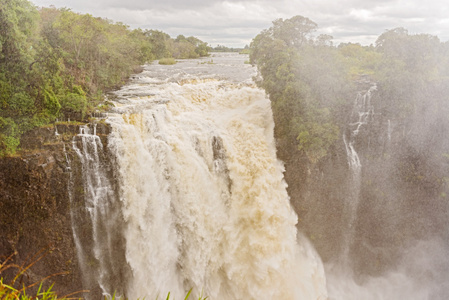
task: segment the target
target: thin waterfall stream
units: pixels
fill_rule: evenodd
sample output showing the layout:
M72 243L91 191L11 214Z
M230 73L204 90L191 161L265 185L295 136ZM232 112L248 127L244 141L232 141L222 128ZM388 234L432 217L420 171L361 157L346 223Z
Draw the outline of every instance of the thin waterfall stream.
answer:
M121 273L125 272L127 266L120 266L121 258L121 242L120 228L124 225L120 221L121 217L113 184L110 179L109 171L105 164L105 155L102 142L96 134L96 123L91 127L81 125L79 134L73 138L72 147L81 162L83 187L83 201L76 203L71 194L72 208L72 217L74 238L77 246L77 252L81 270L83 274L83 283L85 288L94 292L98 289L105 295L116 292L121 292L120 283L122 279ZM84 298L92 298L90 294L86 294Z
M345 229L343 245L342 264L343 265L350 270L350 265L349 252L351 247L354 242L355 230L355 224L357 217L357 212L360 201L360 196L362 172L362 165L358 154L355 148L356 140L363 126L369 126L369 123L374 119L374 107L371 103L372 94L378 87L374 84L365 92L360 92L357 96L354 103L350 122L348 125L348 138L344 132L343 136L343 141L345 146L351 177L349 181L349 195L345 204L345 213L347 228Z

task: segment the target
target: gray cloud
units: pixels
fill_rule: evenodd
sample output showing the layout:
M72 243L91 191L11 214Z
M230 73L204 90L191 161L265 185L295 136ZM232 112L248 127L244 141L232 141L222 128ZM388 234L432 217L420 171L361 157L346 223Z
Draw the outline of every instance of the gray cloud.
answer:
M78 12L86 13L123 22L134 28L148 28L162 30L173 36L183 34L187 36L194 35L212 45L222 44L234 47L240 47L250 43L251 39L262 30L269 27L272 21L278 18L289 18L295 15L302 15L311 19L319 25L319 33L326 33L334 36L336 42L358 42L362 44L374 43L377 37L386 30L398 27L405 27L412 33L427 33L439 36L441 40L445 41L449 40L449 3L445 0L434 0L430 3L420 0L338 0L280 0L276 1L268 0L157 0L35 0L31 0L38 6L45 6L68 7Z

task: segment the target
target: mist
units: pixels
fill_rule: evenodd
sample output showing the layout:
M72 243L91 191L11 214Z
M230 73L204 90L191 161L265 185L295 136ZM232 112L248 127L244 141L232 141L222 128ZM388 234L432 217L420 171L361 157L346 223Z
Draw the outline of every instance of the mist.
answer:
M266 90L272 102L279 156L286 162L286 177L292 202L300 218L298 228L306 233L324 261L330 299L446 299L449 294L447 283L449 276L449 254L448 157L449 143L447 138L449 129L448 90L448 43L443 43L435 36L424 34L410 34L404 27L389 30L379 36L374 46L367 47L351 43L333 46L330 37L314 36L317 25L308 18L297 16L290 19L274 21L272 27L258 35L252 44L252 61L258 66L262 79L257 83Z

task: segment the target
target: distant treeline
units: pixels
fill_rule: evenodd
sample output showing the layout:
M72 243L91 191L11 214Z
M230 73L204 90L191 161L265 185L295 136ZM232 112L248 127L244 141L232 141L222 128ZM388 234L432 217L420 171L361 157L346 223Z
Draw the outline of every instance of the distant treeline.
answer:
M249 46L247 45L243 48L232 48L222 45L217 45L217 46L210 49L210 52L238 52L242 54L249 54Z
M130 29L127 25L87 14L74 13L68 9L44 8L39 9L27 0L0 0L0 156L13 154L19 145L21 135L32 128L50 123L66 114L86 115L102 102L103 93L124 83L131 73L144 63L157 59L172 57L181 59L207 56L210 48L206 43L194 37L186 37L180 34L175 40L162 31L154 30Z

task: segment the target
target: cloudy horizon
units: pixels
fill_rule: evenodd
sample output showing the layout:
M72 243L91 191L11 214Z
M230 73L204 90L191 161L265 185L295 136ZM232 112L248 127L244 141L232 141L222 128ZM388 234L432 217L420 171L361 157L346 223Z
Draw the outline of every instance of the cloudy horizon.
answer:
M132 28L154 29L163 31L174 37L180 34L187 36L195 36L214 47L219 44L231 47L245 47L261 31L271 26L273 20L280 18L287 19L299 14L319 24L317 34L325 33L334 37L334 43L351 42L366 45L374 44L378 36L387 30L404 26L411 34L424 33L438 36L442 42L449 41L449 3L445 0L435 0L428 2L413 0L408 1L400 0L343 0L339 1L325 0L282 0L278 1L262 0L190 0L167 0L163 1L147 0L98 0L94 1L82 0L31 0L37 7L67 7L76 12L87 13L127 24Z

